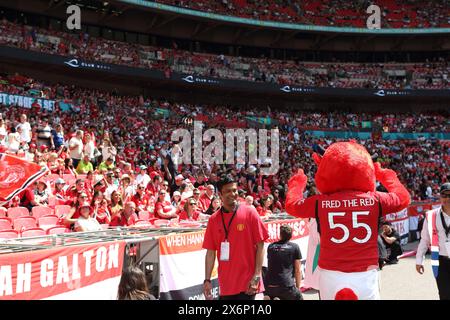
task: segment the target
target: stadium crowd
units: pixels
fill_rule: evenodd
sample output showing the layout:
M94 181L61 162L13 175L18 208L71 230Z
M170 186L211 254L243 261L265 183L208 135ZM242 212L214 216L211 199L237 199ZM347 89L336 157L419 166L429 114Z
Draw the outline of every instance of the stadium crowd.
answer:
M300 62L292 60L281 60L261 58L240 57L191 52L177 49L145 46L138 44L109 40L102 38L96 38L82 33L78 34L39 28L13 23L3 18L0 24L0 44L17 47L24 49L85 59L89 61L98 61L135 67L155 69L165 72L166 77L170 77L172 72L177 72L186 74L256 82L276 83L282 85L294 85L312 87L354 88L387 89L450 89L450 84L448 78L450 67L447 60L443 58L433 61L427 61L423 63L388 63L384 64L376 63L341 63L337 61L320 63Z
M55 112L47 112L35 101L30 109L0 105L0 145L2 150L26 158L50 169L49 175L10 202L9 206L24 206L30 209L35 206L51 206L65 204L72 207L63 222L74 230L88 230L104 225L134 225L138 219L164 219L175 221L205 219L221 205L214 185L221 173L230 172L238 178L241 200L254 205L262 217L266 218L284 211L284 195L289 177L302 167L309 178L308 195L315 192L313 179L315 170L311 155L320 146L325 148L337 139L318 138L308 133L306 129L362 130L361 122L368 121L386 131L413 132L424 131L449 132L448 114L440 113L414 114L355 114L336 111L327 113L285 110L281 111L260 111L256 108L236 109L228 106L196 105L159 101L149 98L115 95L111 93L71 86L46 84L17 74L1 76L0 92L44 97L72 103L78 107L63 112L57 103ZM192 131L192 123L184 120L188 118L203 120L207 126L219 129L256 126L254 122L243 120L255 116L272 118L280 131L280 170L276 175L266 176L261 174L262 163L247 166L238 164L234 166L213 164L193 165L180 163L179 146L170 140L174 129L185 128ZM439 185L449 180L447 168L450 162L450 142L446 140L383 140L375 138L360 141L384 166L394 169L410 191L414 200L424 200L432 197ZM81 216L90 221L76 224ZM155 110L168 110L161 114ZM145 211L145 218L138 214Z
M196 1L182 0L156 0L156 2L207 12L259 20L341 27L366 27L367 14L366 9L373 3L366 0L353 1L335 0L309 0L305 1L277 0L265 1L247 0ZM450 27L450 11L447 1L443 0L425 2L421 1L382 0L375 3L381 8L382 21L382 28L417 28Z

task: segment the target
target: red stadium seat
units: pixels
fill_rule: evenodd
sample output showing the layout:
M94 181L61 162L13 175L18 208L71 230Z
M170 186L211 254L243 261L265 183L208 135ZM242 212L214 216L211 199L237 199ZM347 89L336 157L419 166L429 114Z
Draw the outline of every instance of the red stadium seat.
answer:
M149 220L151 216L150 212L146 211L140 211L138 214L140 220Z
M48 235L57 234L70 233L71 231L71 230L63 226L54 226L50 228L46 230L46 231Z
M9 208L7 212L8 217L13 220L16 218L26 216L30 216L30 214L27 208L23 207L12 207L14 208Z
M24 217L19 217L13 220L13 224L14 230L21 231L25 229L28 229L37 227L36 223L36 219L33 217L29 217L31 216L26 217L22 216Z
M17 238L19 237L19 233L15 230L4 230L0 231L0 239L12 239Z
M56 205L54 211L56 216L60 217L69 213L71 208L69 205Z
M49 227L51 228L47 229L47 233L48 235L57 234L67 233L71 231L67 228L62 226L55 226L53 227Z
M54 227L58 225L59 218L55 215L45 215L47 216L43 216L38 219L38 226L43 229L46 230L52 227Z
M153 224L157 227L159 227L168 226L170 222L170 220L162 219L158 219L154 221L153 220Z
M147 220L138 220L135 222L135 226L140 227L153 227L153 225Z
M6 217L7 215L7 209L3 207L0 207L0 217Z
M36 206L32 208L32 216L38 219L43 216L48 215L53 215L53 211L51 208L43 206Z
M41 228L30 228L32 229L27 229L21 232L21 237L31 237L42 236L46 235L46 231Z
M10 230L12 227L11 221L10 219L5 217L1 217L0 220L0 230Z

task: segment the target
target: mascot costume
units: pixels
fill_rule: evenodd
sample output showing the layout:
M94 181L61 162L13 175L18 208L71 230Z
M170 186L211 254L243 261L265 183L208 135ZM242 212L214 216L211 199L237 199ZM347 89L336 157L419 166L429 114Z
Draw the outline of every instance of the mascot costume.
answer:
M354 141L338 142L329 146L322 156L313 152L313 158L318 167L315 177L316 188L321 193L304 199L303 195L307 182L307 177L301 169L289 180L286 202L286 211L291 215L303 218L315 218L317 222L321 246L318 264L320 272L319 279L320 298L326 300L342 299L351 300L365 300L380 299L378 281L378 251L377 247L378 225L380 218L388 214L400 211L409 205L410 197L408 192L398 179L396 173L389 169L382 169L379 163L374 164L371 157L365 148ZM376 192L376 179L386 188L388 192Z

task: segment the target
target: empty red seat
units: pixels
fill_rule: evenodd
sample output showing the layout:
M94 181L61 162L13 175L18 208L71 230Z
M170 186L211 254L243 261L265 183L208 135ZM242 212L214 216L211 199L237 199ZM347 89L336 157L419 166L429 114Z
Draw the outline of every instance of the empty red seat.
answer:
M158 227L168 226L170 222L169 220L163 219L158 219L153 221L153 224Z
M18 217L26 216L30 216L28 209L24 207L14 207L8 209L7 214L8 217L13 220Z
M27 229L21 232L21 236L24 237L31 237L42 236L46 235L46 231L41 228L30 228L32 229Z
M10 230L12 228L11 221L10 219L5 217L1 217L0 220L0 230Z
M149 220L151 216L150 212L146 211L140 211L138 214L140 220Z
M147 220L138 220L136 221L134 226L143 227L152 227L153 225Z
M36 206L32 208L32 216L38 219L43 216L48 215L53 215L53 211L51 208L43 206Z
M15 230L4 230L0 231L0 239L9 239L18 238L19 236L18 232Z
M47 216L43 216L38 219L38 226L43 229L46 230L50 228L58 225L59 218L55 215L45 215Z
M14 230L21 231L23 230L37 227L35 218L30 216L26 217L22 216L24 217L19 217L13 220L13 224Z
M67 228L63 226L55 226L53 227L49 227L51 228L47 229L47 234L49 235L54 234L58 234L67 233L71 231Z

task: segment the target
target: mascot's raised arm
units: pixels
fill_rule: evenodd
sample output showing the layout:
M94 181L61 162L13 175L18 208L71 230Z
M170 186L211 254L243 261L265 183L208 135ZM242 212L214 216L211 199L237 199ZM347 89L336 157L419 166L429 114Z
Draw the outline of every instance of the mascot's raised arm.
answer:
M289 180L286 201L286 211L291 215L303 218L316 218L320 235L321 247L318 264L320 269L319 286L321 299L379 299L378 274L378 255L377 242L379 218L391 213L401 211L410 204L410 194L399 180L395 172L389 169L382 169L379 163L374 164L370 155L364 147L354 141L338 142L330 145L322 156L314 152L313 158L318 167L315 177L316 188L321 193L304 199L303 194L308 180L302 169ZM376 179L382 184L388 192L376 192Z

